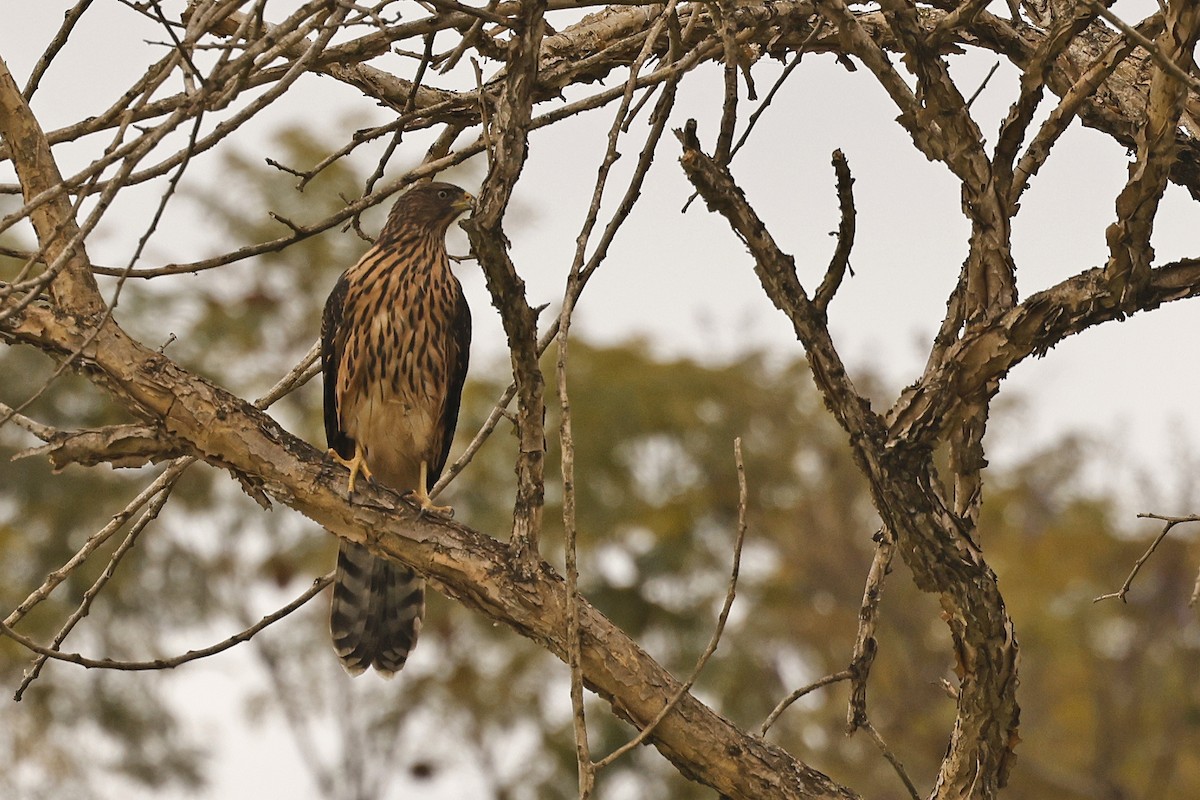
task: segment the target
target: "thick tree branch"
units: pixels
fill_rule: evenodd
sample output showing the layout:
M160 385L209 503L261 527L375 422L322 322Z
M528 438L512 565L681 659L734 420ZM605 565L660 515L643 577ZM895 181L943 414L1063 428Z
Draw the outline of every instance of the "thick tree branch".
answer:
M1016 365L1032 355L1043 355L1067 337L1104 322L1123 319L1133 313L1151 310L1165 303L1200 296L1200 259L1187 259L1152 269L1148 284L1139 297L1136 308L1123 308L1107 281L1104 268L1092 268L1030 297L983 329L968 332L944 352L942 368L928 374L904 392L887 415L889 447L918 445L932 446L949 418L965 399L994 395L1002 378Z
M531 568L517 568L509 549L490 537L461 525L432 519L397 495L373 484L358 487L352 504L346 493L345 471L333 466L318 450L292 436L259 410L131 340L110 321L97 334L39 307L5 323L5 336L53 351L69 350L91 335L94 346L82 357L89 374L127 404L154 414L168 433L204 455L205 460L253 478L254 485L343 538L363 544L376 554L411 564L468 607L510 627L562 658L566 657L567 596L562 578L542 560L523 562ZM673 711L656 728L650 741L686 775L735 798L849 798L855 796L783 751L741 731L686 693ZM616 712L640 727L649 723L680 684L597 610L580 601L581 667L586 683L611 704Z
M885 446L880 421L853 387L830 340L822 319L797 282L793 259L781 251L726 169L700 151L692 123L678 134L684 146L683 169L711 209L721 213L750 250L765 292L787 315L806 350L814 379L829 409L848 434L852 451L869 485L875 505L887 529L894 533L901 553L921 589L938 595L950 631L961 681L957 718L938 778L934 797L992 796L1006 783L1017 738L1019 710L1015 697L1017 682L1017 642L994 575L974 541L971 529L943 497L928 448L912 446L912 441Z
M1019 198L1028 186L1028 182L1040 169L1045 162L1053 145L1076 117L1083 106L1093 98L1097 90L1132 53L1137 44L1126 37L1113 40L1101 55L1096 58L1091 65L1063 94L1061 101L1042 124L1017 164L1009 191L1010 212L1015 215ZM1138 25L1144 35L1157 36L1162 27L1162 16L1157 14Z

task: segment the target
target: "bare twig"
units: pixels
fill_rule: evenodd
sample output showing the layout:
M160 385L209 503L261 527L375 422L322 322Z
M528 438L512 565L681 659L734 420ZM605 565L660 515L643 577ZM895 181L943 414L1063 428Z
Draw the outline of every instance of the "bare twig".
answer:
M672 696L657 715L644 726L638 735L595 764L596 771L602 769L641 744L650 736L654 729L670 712L683 695L689 691L718 647L735 598L743 544L747 529L747 516L748 493L741 447L741 438L734 440L734 453L739 489L738 518L731 573L727 591L714 631L707 646L699 658L691 675Z
M999 67L1001 61L997 60L989 70L979 85L966 101L966 106L968 109L972 106L974 102L986 88L992 78Z
M150 8L154 11L153 16L163 27L171 41L176 51L187 66L191 76L201 83L201 87L207 87L207 81L192 59L191 54L180 39L174 27L167 20L161 8L159 0L150 0Z
M83 547L58 569L50 573L40 586L15 608L4 621L5 625L12 627L35 606L43 600L100 546L126 523L140 508L174 484L183 471L197 459L189 456L176 460L157 478L131 501L102 529L88 538Z
M49 647L57 652L65 639L79 622L88 614L94 600L112 578L119 563L132 548L137 539L151 521L157 518L170 496L173 485L167 487L152 499L145 510L121 543L114 551L102 573L85 592L79 605L63 624L54 637ZM27 670L14 694L14 701L19 702L27 689L38 677L48 657L45 653L39 653L32 666Z
M761 117L771 105L776 95L788 78L801 63L804 54L825 28L825 21L824 17L818 17L809 34L782 71L766 95L748 119L744 131L730 151L730 161L746 142Z
M264 617L257 623L213 645L168 658L139 661L127 661L89 658L76 653L64 653L50 647L45 646L14 630L6 622L0 622L0 634L7 636L33 652L52 660L74 663L87 668L93 668L136 671L171 669L188 662L215 655L252 638L258 633L301 607L332 582L333 574L329 573L315 581L311 587L289 604Z
M898 758L875 728L867 721L863 726L884 757L891 765L905 786L913 800L921 800L920 794Z
M0 402L0 426L11 420L15 424L45 442L50 442L61 433L58 429L43 424L23 415L18 410ZM16 460L21 454L13 455L12 460Z
M1200 515L1178 516L1167 516L1151 513L1138 513L1139 518L1162 520L1165 524L1162 529L1146 551L1138 558L1129 574L1122 585L1117 591L1101 595L1094 598L1093 603L1109 599L1117 599L1127 603L1126 597L1137 575L1161 543L1176 525L1193 522L1200 522ZM1196 593L1193 593L1191 603L1196 602ZM1198 586L1200 586L1200 579L1198 579Z
M570 696L573 713L573 723L578 774L579 800L589 800L594 787L596 770L591 758L586 721L580 653L576 504L574 461L574 446L570 400L568 390L568 370L569 332L573 307L572 297L574 286L580 279L577 264L570 273L562 311L559 318L558 355L556 366L557 388L561 415L560 428L561 471L563 483L563 518L565 537L565 566L568 604L567 623L567 663L570 670Z
M465 34L461 38L459 43L449 53L445 55L439 67L439 73L445 74L454 68L459 62L464 54L477 44L483 32L484 20L476 19ZM485 10L493 13L500 0L489 0Z
M874 636L882 590L893 554L894 542L884 529L876 534L876 550L865 586L862 606L859 615L859 626L851 662L847 669L831 674L795 690L780 701L768 716L760 728L760 735L765 735L783 713L799 699L819 688L844 680L851 680L851 699L849 704L847 733L852 734L858 728L869 724L866 712L866 684L870 669L877 651L877 644Z
M607 147L598 170L592 201L577 241L576 252L570 269L558 323L557 383L561 414L560 433L563 486L563 515L566 538L566 576L569 601L568 616L568 662L571 672L571 690L580 800L587 800L593 791L597 767L591 760L584 705L582 675L579 663L578 576L576 539L574 457L567 370L570 328L573 310L587 279L603 258L603 252L619 224L626 218L629 209L619 210L605 232L605 240L587 271L583 271L587 244L597 219L611 165L616 161L618 141L625 127L640 68L651 52L649 44L655 36L652 31L642 52L631 67L624 97L610 128ZM654 25L658 29L674 14L676 0L671 0ZM657 129L652 131L645 150L652 151L663 131L663 121L659 119ZM634 184L639 186L645 171L635 172Z
M1170 57L1161 50L1155 43L1135 27L1131 26L1097 0L1091 0L1091 4L1096 13L1119 30L1130 40L1145 49L1150 56L1157 65L1186 86L1192 91L1200 92L1200 80L1192 76Z
M42 601L99 547L126 524L141 508L175 483L183 472L198 459L193 456L186 456L173 461L164 472L132 500L99 531L91 536L80 549L58 569L50 573L40 586L9 614L4 623L9 626L14 626L35 606ZM319 343L315 343L303 359L266 394L254 403L255 407L264 409L289 392L302 385L319 371L319 366L316 362L319 351Z
M42 78L52 62L65 45L76 25L84 13L91 5L94 0L81 0L64 15L63 22L50 44L39 59L30 74L23 91L23 95L27 101L31 99L38 87Z
M795 690L780 701L764 721L760 729L760 735L764 736L786 710L798 700L815 690L834 683L851 679L854 673L849 669L837 672L827 675L813 682Z

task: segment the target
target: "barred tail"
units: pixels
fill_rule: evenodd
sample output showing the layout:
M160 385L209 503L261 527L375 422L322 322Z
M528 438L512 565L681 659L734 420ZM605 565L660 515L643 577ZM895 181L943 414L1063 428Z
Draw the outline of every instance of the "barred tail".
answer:
M410 568L374 556L363 546L342 540L339 551L331 604L330 627L334 646L345 669L355 676L372 666L386 678L401 669L417 640L424 611L424 580Z

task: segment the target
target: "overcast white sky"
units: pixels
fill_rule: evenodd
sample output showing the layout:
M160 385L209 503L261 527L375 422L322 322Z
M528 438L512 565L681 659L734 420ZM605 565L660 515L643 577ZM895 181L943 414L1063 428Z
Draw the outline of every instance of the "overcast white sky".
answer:
M859 222L853 269L830 309L831 328L852 370L875 369L895 390L916 378L965 254L966 224L959 209L959 188L944 168L920 157L894 120L896 112L867 71L848 72L828 57L806 57L733 165L735 174L782 244L797 256L803 279L814 286L832 251L837 220L830 152L841 147L854 173ZM677 144L665 139L640 206L581 302L576 329L591 339L610 342L646 335L662 353L725 358L759 347L784 356L801 352L787 323L762 294L744 249L723 222L696 203L685 216L677 212L691 191L676 162ZM1003 388L1003 396L1024 398L1023 410L997 418L989 440L993 464L1014 463L1063 432L1079 430L1103 434L1117 459L1152 468L1166 502L1191 496L1191 476L1178 474L1176 457L1197 439L1197 352L1200 328L1195 300L1073 337L1045 358L1019 365ZM1022 296L1105 260L1104 233L1129 162L1123 149L1107 137L1074 125L1026 195L1013 235ZM557 303L612 111L605 110L531 136L532 155L518 188L512 237L514 260L528 281L532 301ZM112 1L97 3L35 97L35 109L49 128L103 109L160 51L142 42L163 37L134 13ZM326 128L334 144L342 142L354 126L341 122L350 110L383 122L388 116L331 79L309 78L253 124L254 139L238 137L238 147L253 149L274 130L299 123ZM21 83L72 3L60 0L1 0L0 53ZM1200 254L1200 211L1181 189L1169 189L1153 240L1161 261ZM719 70L711 67L686 81L673 125L697 116L703 142L713 142L721 91ZM460 269L475 314L477 360L502 353L503 337L477 269ZM992 137L1015 92L1015 74L1003 64L974 107L985 134ZM211 797L262 796L264 790L235 780L262 756L239 745ZM115 218L90 251L97 261L126 259L142 223L124 229ZM150 262L193 260L196 239L174 234L155 241ZM985 56L955 61L954 73L973 89L996 59ZM1115 10L1134 20L1153 0L1121 0ZM779 67L765 62L754 69L761 94L769 87ZM218 693L220 679L198 666L193 680ZM424 149L417 136L402 161L417 160ZM1170 502L1152 510L1171 513L1200 510ZM640 143L626 145L623 169L631 167ZM63 151L63 159L82 158L82 151Z

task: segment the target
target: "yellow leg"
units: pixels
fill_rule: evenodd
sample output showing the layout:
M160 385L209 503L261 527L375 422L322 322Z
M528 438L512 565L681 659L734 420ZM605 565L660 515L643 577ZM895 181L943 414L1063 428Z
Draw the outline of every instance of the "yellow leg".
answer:
M348 483L348 492L353 493L357 477L360 473L370 480L373 477L366 463L364 455L361 446L356 443L354 457L348 460L343 458L334 449L330 448L328 452L334 460L346 467L350 470L350 475Z
M454 509L449 506L438 506L433 503L427 492L428 467L426 462L422 461L420 467L420 475L417 489L410 493L423 511L430 512L440 516L453 517Z

